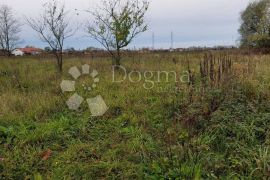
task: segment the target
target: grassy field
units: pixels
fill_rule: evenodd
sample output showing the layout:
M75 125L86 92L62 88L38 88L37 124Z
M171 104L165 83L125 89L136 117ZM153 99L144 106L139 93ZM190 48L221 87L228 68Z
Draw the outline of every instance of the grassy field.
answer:
M112 70L110 58L66 58L64 65L64 71L62 76L56 73L55 63L52 59L27 57L6 59L2 57L0 61L0 179L158 179L270 179L270 71L270 55L242 55L234 53L215 52L212 56L201 53L183 54L171 53L138 55L134 57L125 57L122 62L128 73L136 70L142 74L148 71L158 72L162 71L175 72L178 77L183 77L189 71L189 81L176 82L170 77L168 83L165 76L150 89L144 87L146 82L144 78L139 82L132 82L128 80L118 83L112 82ZM86 92L81 88L80 84L91 83L91 78L83 77L78 80L77 92L85 97L94 97L101 94L109 108L103 117L92 117L85 101L78 111L70 111L65 103L73 93L62 93L60 86L61 81L65 79L72 79L68 72L69 68L73 66L80 66L88 63L92 69L96 69L99 73L100 82L94 91ZM122 78L123 72L119 71L115 74L117 78ZM134 74L133 81L139 77ZM152 76L153 82L157 76Z

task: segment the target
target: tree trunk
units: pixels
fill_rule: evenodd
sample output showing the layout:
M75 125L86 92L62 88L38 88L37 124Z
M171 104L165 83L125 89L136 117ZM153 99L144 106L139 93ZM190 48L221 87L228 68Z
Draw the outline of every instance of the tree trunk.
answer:
M63 66L62 68L63 64L62 61L63 63L63 57L62 53L57 54L59 53L56 51L55 50L54 54L56 58L57 62L57 69L60 74L62 74Z
M12 55L12 52L11 51L7 51L8 58L9 57L13 56Z
M121 64L120 65L121 57L120 49L117 49L117 54L115 60L115 66L120 66Z
M120 63L121 58L120 57L116 57L115 61L115 65L118 66L122 65Z
M63 56L62 52L60 52L60 56L58 57L60 57L59 61L60 59L59 66L59 72L62 73L63 69Z

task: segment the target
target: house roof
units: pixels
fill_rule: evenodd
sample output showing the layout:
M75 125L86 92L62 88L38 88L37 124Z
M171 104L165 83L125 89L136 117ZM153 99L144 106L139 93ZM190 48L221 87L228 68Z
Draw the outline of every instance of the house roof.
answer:
M28 47L30 48L17 48L20 50L25 53L29 53L40 52L43 50L38 48L34 48L30 47L32 48Z

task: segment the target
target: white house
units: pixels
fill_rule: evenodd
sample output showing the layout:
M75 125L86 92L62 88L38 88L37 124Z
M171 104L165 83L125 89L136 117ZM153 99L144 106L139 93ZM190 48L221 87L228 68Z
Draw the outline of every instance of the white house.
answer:
M26 47L24 48L18 48L12 51L12 54L15 56L32 55L38 55L42 53L42 49L40 49L32 47Z
M12 55L17 56L23 56L24 54L24 52L20 49L16 49L12 51Z

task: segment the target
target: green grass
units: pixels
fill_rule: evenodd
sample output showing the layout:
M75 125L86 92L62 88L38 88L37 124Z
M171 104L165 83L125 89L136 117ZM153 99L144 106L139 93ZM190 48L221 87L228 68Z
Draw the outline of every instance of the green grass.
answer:
M157 83L153 89L147 90L143 87L143 81L136 83L128 81L117 83L112 83L112 72L110 59L67 58L64 64L64 72L62 76L56 73L55 62L50 59L28 58L0 59L0 179L202 179L266 179L270 177L270 103L269 99L270 77L270 56L253 56L233 55L235 77L228 88L210 88L206 93L194 92L192 102L189 101L189 91L174 92L175 86L183 90L188 88L187 83L166 83L163 76L161 83ZM70 111L64 103L72 93L61 93L60 84L63 79L72 79L68 74L68 69L73 66L80 66L84 64L88 64L99 72L100 83L94 92L85 93L79 88L79 93L89 96L102 95L109 109L103 117L92 117L85 102L77 112ZM150 54L123 58L123 64L129 73L133 69L142 73L149 71L175 71L180 77L187 69L187 57L190 61L191 70L196 78L196 87L200 85L199 64L202 54L164 54ZM83 77L77 82L81 84L88 81L87 77ZM252 67L254 72L246 74L247 67ZM44 160L44 154L48 153L50 149L51 153ZM211 112L213 104L218 108ZM173 57L177 60L176 64L172 61ZM117 72L117 78L122 77Z

